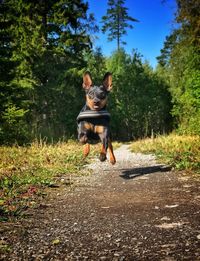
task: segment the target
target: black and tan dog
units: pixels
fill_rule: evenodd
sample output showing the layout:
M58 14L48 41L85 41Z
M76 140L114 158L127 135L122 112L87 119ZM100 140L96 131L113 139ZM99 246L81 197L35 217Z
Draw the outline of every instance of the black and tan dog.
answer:
M102 144L100 155L100 160L105 162L106 158L107 150L108 149L110 161L111 164L115 164L116 160L114 155L111 141L110 124L110 114L107 112L106 107L108 96L108 94L112 87L112 74L108 72L104 75L102 86L97 86L93 85L91 76L89 72L85 72L83 76L83 87L86 92L86 103L77 118L78 126L78 138L81 143L85 144L83 152L85 157L89 154L90 150L90 144L96 141L101 140Z

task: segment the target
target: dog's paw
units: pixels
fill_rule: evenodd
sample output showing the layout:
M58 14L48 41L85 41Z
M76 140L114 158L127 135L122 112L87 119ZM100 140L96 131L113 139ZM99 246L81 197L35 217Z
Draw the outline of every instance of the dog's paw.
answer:
M116 162L116 161L115 157L111 157L110 160L110 162L113 166Z
M99 158L101 162L105 161L106 159L106 154L102 153L101 153Z

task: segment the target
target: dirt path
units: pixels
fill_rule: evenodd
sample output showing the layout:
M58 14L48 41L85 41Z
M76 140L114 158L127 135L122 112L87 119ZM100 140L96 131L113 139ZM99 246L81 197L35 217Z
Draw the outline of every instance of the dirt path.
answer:
M127 144L115 151L117 163L114 167L108 163L103 163L96 161L89 166L94 172L90 177L80 178L79 184L71 189L63 187L52 189L45 203L38 208L29 211L29 218L14 224L9 224L3 227L1 239L8 243L11 249L9 253L2 254L1 260L111 260L154 260L200 260L200 179L169 171L168 167L157 164L153 156L149 155L135 154L129 153Z

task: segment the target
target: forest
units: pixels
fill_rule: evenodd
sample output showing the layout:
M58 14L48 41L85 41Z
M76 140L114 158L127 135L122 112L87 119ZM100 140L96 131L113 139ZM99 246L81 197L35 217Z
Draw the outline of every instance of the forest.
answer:
M112 116L112 132L114 140L127 141L169 133L175 130L179 133L196 135L200 134L200 56L199 52L200 42L200 27L199 20L200 4L199 0L176 0L177 8L175 19L178 26L171 34L167 36L159 55L156 69L152 68L147 62L143 62L140 53L133 49L132 54L128 54L120 43L120 38L128 24L123 22L118 35L113 34L113 39L118 39L118 48L108 57L104 56L100 48L93 49L93 41L95 34L99 29L95 22L95 15L89 13L88 3L82 0L71 1L67 0L30 1L3 0L0 5L0 128L0 144L10 145L14 144L23 145L28 144L34 140L40 138L50 142L77 138L76 118L85 101L85 94L82 88L82 76L85 71L90 71L95 84L100 84L105 72L110 71L113 75L113 89L109 96L109 102L108 109ZM115 28L115 24L107 22L104 27L104 31L109 28Z

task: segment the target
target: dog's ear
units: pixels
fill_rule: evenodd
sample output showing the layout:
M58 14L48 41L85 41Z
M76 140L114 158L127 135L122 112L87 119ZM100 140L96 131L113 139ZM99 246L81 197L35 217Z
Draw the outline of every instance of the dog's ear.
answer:
M85 90L88 90L92 85L92 80L91 75L89 71L86 71L83 76L83 84L82 85Z
M108 72L104 75L103 81L103 85L106 90L109 91L112 89L112 73Z

